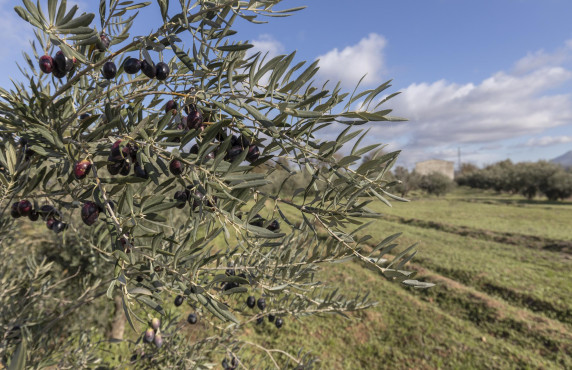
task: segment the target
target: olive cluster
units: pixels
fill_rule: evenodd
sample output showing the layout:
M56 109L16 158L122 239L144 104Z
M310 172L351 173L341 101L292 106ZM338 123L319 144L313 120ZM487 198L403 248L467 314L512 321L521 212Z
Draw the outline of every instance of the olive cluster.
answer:
M227 283L222 283L222 289L223 291L227 291L229 290L240 286L240 283L236 282L225 282ZM228 268L224 273L228 276L235 276L235 270L231 268ZM238 276L244 279L247 279L246 274L242 273L238 275Z
M61 214L57 209L50 205L43 205L38 209L34 209L32 203L28 200L21 200L21 201L13 203L11 207L11 216L14 218L27 217L32 221L37 221L40 217L47 222L46 223L47 228L57 233L58 233L66 229L68 225L61 221Z
M188 315L187 320L188 323L193 325L197 323L198 319L198 316L194 313L192 313ZM184 301L184 297L182 295L178 295L175 297L174 304L174 305L178 307L182 305Z
M217 200L216 196L212 196L212 201L206 197L203 193L196 189L191 184L184 190L176 191L174 195L174 199L178 202L176 207L180 209L184 208L187 202L191 203L193 211L202 204L206 205L208 207L214 207Z
M161 321L157 318L153 318L151 322L151 326L144 332L143 337L144 342L149 343L154 343L157 348L161 348L163 344L162 336L160 331Z
M266 221L265 219L260 216L260 214L256 214L250 221L249 224L255 226L259 227L263 227L263 226ZM267 229L271 231L277 231L280 229L280 225L278 221L278 220L275 219L270 222L266 228Z
M111 175L115 175L119 174L126 177L129 173L131 168L131 164L133 163L133 170L135 176L145 179L149 178L148 174L142 166L138 163L137 158L138 146L128 143L122 147L121 146L122 140L117 140L112 145L110 154L108 157L108 162L111 162L106 166Z
M145 59L141 60L131 57L124 62L124 71L128 74L135 74L141 72L146 76L150 78L155 78L162 81L167 79L170 73L170 68L166 63L160 62L155 65L153 62L149 63ZM101 72L103 77L108 80L115 78L117 74L117 67L113 61L108 61L103 66Z
M257 300L254 296L248 296L246 302L247 306L252 309L256 306L262 311L264 311L266 307L266 300L262 297ZM278 318L273 314L268 314L267 316L269 322L274 322L276 328L280 329L284 323L282 318ZM257 318L257 324L262 324L264 320L264 316L260 316L262 317Z
M73 70L76 62L75 58L67 58L61 50L56 53L54 57L47 55L42 56L39 60L39 64L40 70L44 73L48 74L53 73L54 76L60 79L64 77Z

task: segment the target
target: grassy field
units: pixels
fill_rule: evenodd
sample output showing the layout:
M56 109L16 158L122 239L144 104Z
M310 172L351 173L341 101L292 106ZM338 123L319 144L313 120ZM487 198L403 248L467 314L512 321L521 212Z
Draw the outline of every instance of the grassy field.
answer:
M413 194L409 203L393 203L393 209L377 202L372 208L387 216L376 221L367 231L377 242L396 232L404 233L398 240L403 248L418 241L418 253L408 267L419 272L418 278L436 283L436 287L426 290L412 290L387 281L356 263L334 264L324 266L317 279L329 281L349 295L368 292L379 303L374 308L351 315L349 319L339 316L309 317L297 319L287 317L283 328L278 330L270 323L246 326L240 338L270 348L280 348L291 353L308 352L320 359L316 367L326 369L437 369L480 369L531 368L553 369L572 368L572 284L570 272L572 268L572 234L569 227L572 214L572 202L556 203L458 188L448 196L439 198ZM184 320L190 311L188 304L177 308L167 301L164 308L180 313L182 326L191 340L207 335L209 329L201 323L195 326L186 325ZM115 343L107 360L124 368L130 355ZM246 349L239 354L244 360L253 355L262 358L252 350ZM128 329L127 337L134 340L138 334ZM297 217L289 209L283 209L289 217ZM265 366L272 367L266 356Z
M320 356L319 367L328 369L384 368L571 368L572 364L572 285L570 277L572 255L568 245L572 238L569 227L572 216L572 204L529 201L519 197L458 189L445 198L421 197L409 203L395 203L393 209L378 203L375 208L389 217L378 221L368 231L377 241L392 233L400 231L404 233L400 240L403 245L419 242L419 251L411 266L426 279L437 283L438 287L417 292L388 282L356 264L331 265L319 276L342 287L345 292L370 291L379 304L375 308L353 316L349 320L339 317L311 318L290 322L278 333L267 324L246 331L243 336L269 346L297 352L301 347Z

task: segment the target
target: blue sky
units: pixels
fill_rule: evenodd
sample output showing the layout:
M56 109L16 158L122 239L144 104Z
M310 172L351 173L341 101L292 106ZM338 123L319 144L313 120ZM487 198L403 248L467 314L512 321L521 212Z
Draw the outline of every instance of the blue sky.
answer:
M561 0L410 0L390 1L358 0L285 0L284 6L309 6L292 17L269 19L269 24L253 25L242 21L234 25L242 39L252 40L257 48L276 54L297 50L297 60L321 59L321 70L316 80L343 80L349 90L360 76L367 73L365 87L371 87L393 78L392 92L401 91L401 95L385 104L397 115L409 118L408 122L390 125L381 123L373 125L369 141L389 144L389 149L403 149L401 164L410 166L417 161L432 158L457 160L457 148L461 147L463 160L481 165L508 158L517 161L550 159L572 149L572 24L570 20L572 2ZM0 25L0 60L6 72L0 76L0 86L9 86L9 76L19 78L14 62L22 60L19 51L23 41L31 37L31 27L16 16L12 9L16 1L0 0L3 21ZM141 13L141 24L134 31L146 33L150 30L149 25L158 24L160 17L155 3ZM97 1L76 1L82 10L96 12Z

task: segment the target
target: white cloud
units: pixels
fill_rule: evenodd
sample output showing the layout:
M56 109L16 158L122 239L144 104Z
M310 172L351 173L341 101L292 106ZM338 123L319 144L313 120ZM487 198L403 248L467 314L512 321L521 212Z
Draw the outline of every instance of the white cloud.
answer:
M385 67L384 62L384 49L387 44L386 39L382 36L371 32L367 37L362 39L355 45L346 47L341 51L336 48L318 57L320 69L318 73L323 80L329 80L335 83L339 81L343 81L344 86L348 88L353 88L364 75L366 75L362 83L364 85L370 85L382 82L381 79Z
M515 76L503 72L499 72L477 84L457 84L443 80L431 83L413 84L404 89L402 94L389 102L388 106L393 108L396 115L410 118L408 123L387 127L375 128L374 134L392 137L407 137L408 141L404 148L404 154L410 162L415 157L422 157L422 153L430 153L434 156L442 155L446 159L454 159L456 147L471 145L488 147L500 141L526 135L540 134L546 129L566 125L572 123L572 100L570 94L550 94L550 90L572 79L572 72L561 67L539 68L523 76Z
M572 121L572 102L568 94L549 95L548 91L559 86L572 78L572 72L560 67L542 68L520 77L500 72L476 85L471 83L460 85L443 80L432 83L413 84L404 89L402 94L392 100L394 111L400 115L410 119L409 127L412 131L411 143L416 145L431 146L452 143L476 143L485 144L489 142L511 138L527 134L537 134L548 128L563 125Z
M572 40L566 41L564 46L552 53L547 53L543 50L540 50L533 53L529 53L524 57L515 63L514 70L515 74L520 74L528 72L538 68L549 66L559 66L566 62L571 60L572 56Z
M529 135L541 136L547 129L572 125L572 94L559 92L563 85L569 86L572 79L572 68L568 68L566 61L572 60L572 42L567 42L565 46L553 53L540 52L531 54L517 62L513 71L509 72L500 71L479 82L461 84L444 80L415 83L401 90L401 94L384 105L393 109L393 115L409 118L407 123L374 123L369 142L396 140L403 143L402 163L410 166L417 161L432 157L450 160L456 160L458 146L463 150L463 159L484 163L502 159L503 141ZM548 146L554 144L572 142L572 136L538 138L529 140L524 146Z
M251 55L256 53L260 51L263 55L268 53L267 60L269 60L274 57L283 53L285 48L283 44L279 41L275 39L272 35L266 34L261 34L258 39L250 41L254 47L248 50L248 54Z
M542 137L529 139L524 146L532 147L536 147L540 146L543 147L555 145L559 144L572 143L572 136L556 136L558 137L550 136L544 136Z

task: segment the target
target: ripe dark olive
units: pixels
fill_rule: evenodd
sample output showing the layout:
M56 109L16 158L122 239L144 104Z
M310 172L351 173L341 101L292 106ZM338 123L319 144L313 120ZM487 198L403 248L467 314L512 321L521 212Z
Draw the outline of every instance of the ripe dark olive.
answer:
M18 207L18 211L21 216L27 216L31 213L33 206L31 202L27 200L23 200L19 202Z
M169 75L170 71L169 67L166 63L160 62L156 64L156 76L157 80L166 80Z
M260 310L264 310L266 307L266 303L264 298L259 298L257 302L257 305Z
M246 160L250 162L254 162L255 161L259 158L260 154L259 148L257 146L253 145L251 145L248 150L248 152L246 156Z
M198 154L199 150L199 148L198 144L194 144L190 149L190 154Z
M132 247L134 243L134 239L131 237L128 241L128 238L124 236L122 236L119 240L120 243L123 249L126 253L130 253L131 251L131 245Z
M55 67L54 64L54 61L52 57L48 55L45 55L39 58L39 64L40 70L44 73L52 73Z
M174 301L175 306L181 306L184 300L184 297L180 295L176 296L176 297Z
M272 231L276 231L280 229L280 226L278 221L277 220L273 220L267 227L268 230Z
M257 318L256 322L258 325L263 323L264 321L264 317L260 317L258 318Z
M136 361L138 357L137 354L133 354L130 359L130 362L133 363Z
M137 154L139 149L137 145L136 144L134 145L129 145L129 154L133 162L136 162L137 160Z
M196 315L192 313L188 315L187 322L191 324L196 324L198 319Z
M178 106L176 102L172 100L169 100L165 105L165 113L172 112L177 110Z
M80 120L82 120L86 119L90 117L90 114L88 113L83 113L85 114L81 114L79 117Z
M46 221L46 225L48 229L52 230L56 221L55 219L51 218L50 218Z
M60 79L66 76L67 74L67 72L65 70L65 65L63 68L59 66L56 60L54 60L54 68L52 74L53 72L54 77L56 77Z
M121 170L123 165L122 161L120 162L115 162L110 159L112 157L109 157L108 160L113 163L108 164L107 167L108 172L112 175L118 175Z
M250 224L251 225L259 227L262 227L264 222L264 219L258 214L257 214L251 219Z
M283 319L281 318L277 318L275 322L275 325L278 329L282 327L283 325Z
M182 191L177 191L174 196L174 199L179 203L176 207L180 209L184 208L189 196L189 192L186 190Z
M39 218L39 214L36 210L32 210L28 216L28 218L32 221L37 221Z
M247 306L250 308L254 308L256 303L256 300L254 296L249 296L246 301Z
M243 148L247 148L251 145L251 141L244 135L241 135L238 139L237 141L239 145Z
M120 175L125 176L129 175L130 170L131 166L130 161L127 159L126 159L121 162L121 167L120 172L119 170Z
M151 322L151 325L155 332L156 331L160 328L160 319L156 318L153 318Z
M239 145L239 141L236 135L232 135L230 141L231 146L235 146Z
M44 205L40 207L39 211L38 211L44 220L47 218L51 217L52 215L56 213L56 211L54 207L50 205Z
M208 207L214 207L217 200L217 196L212 196L212 201L214 202L211 202L211 200L206 198L205 195L198 191L195 191L193 195L193 202L192 204L193 210L200 206L202 204L206 205Z
M163 340L161 334L159 333L155 334L154 343L157 348L161 348L163 344Z
M215 139L219 141L219 142L223 142L226 138L227 136L224 130L224 129L220 131L215 135Z
M25 159L26 161L31 159L31 158L35 153L32 149L28 148L29 149L26 149L24 153L25 155Z
M141 63L141 70L147 77L151 78L155 78L157 73L157 72L156 68L154 64L150 64L145 60L144 59Z
M77 161L74 167L74 174L75 178L79 180L85 178L89 173L91 169L92 165L90 161L87 160Z
M82 220L86 225L90 226L94 224L97 220L99 215L100 210L97 204L93 202L87 201L83 206L81 212L81 216Z
M223 287L223 291L225 291L230 290L234 288L239 287L239 284L234 282L227 282Z
M55 221L52 227L52 230L57 233L58 233L66 229L67 228L67 224L66 224L61 221L57 220L58 221Z
M19 202L16 202L12 204L11 209L11 215L13 218L17 218L21 217L21 215L19 211Z
M144 179L148 179L149 177L147 173L143 167L138 163L136 162L134 166L134 173L136 177L139 177Z
M175 159L170 162L169 167L171 173L176 176L181 175L183 172L183 164L178 160Z
M133 74L138 73L141 69L141 64L142 64L140 60L135 58L130 58L125 62L124 67L124 71L129 74Z
M60 72L62 73L66 73L72 70L74 64L72 59L71 58L67 58L62 51L58 51L55 56L54 60L55 64L55 68Z
M120 148L120 143L123 141L121 140L116 140L112 145L111 150L111 154L113 157L117 157L121 155Z
M153 342L155 335L155 333L153 329L151 328L149 328L145 331L144 336L144 342L145 340L148 344L149 343Z
M105 79L110 80L116 77L117 72L117 68L114 62L110 61L107 61L103 66L102 70L102 74Z
M275 318L275 315L271 314L269 314L268 317L268 321L270 322L274 322Z
M200 128L203 123L204 122L202 113L198 110L194 104L191 105L187 107L188 112L187 123L187 127L190 129L200 129Z
M230 162L234 161L243 151L243 149L241 146L237 145L232 147L227 151L227 154L224 159Z
M129 143L121 147L122 140L118 140L112 144L110 156L108 159L110 161L119 162L126 158L131 158L135 160L136 158L137 149L133 148ZM134 157L135 154L135 159Z

